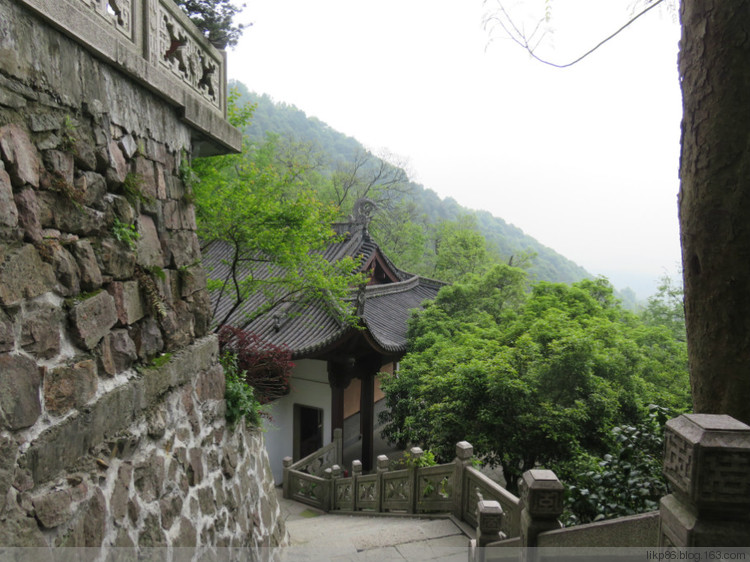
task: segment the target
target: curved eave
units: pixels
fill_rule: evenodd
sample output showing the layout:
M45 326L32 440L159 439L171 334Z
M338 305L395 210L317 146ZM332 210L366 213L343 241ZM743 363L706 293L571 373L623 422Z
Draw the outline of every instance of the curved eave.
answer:
M215 290L211 296L216 320L253 333L269 343L287 348L295 359L319 357L338 351L360 353L365 346L387 356L401 356L406 350L406 336L408 321L413 309L420 309L423 301L434 298L445 283L409 274L394 268L401 282L365 286L364 308L360 316L361 330L343 322L324 301L283 303L251 320L251 314L267 302L262 292L254 293L235 310L231 311L232 299L220 298ZM334 261L344 256L357 256L364 263L377 252L377 246L368 239L356 233L328 248L325 253L326 259ZM211 277L225 278L230 271L227 263L232 256L229 244L215 243L206 248L204 261ZM351 299L355 300L357 289L353 289ZM259 278L262 270L255 272Z

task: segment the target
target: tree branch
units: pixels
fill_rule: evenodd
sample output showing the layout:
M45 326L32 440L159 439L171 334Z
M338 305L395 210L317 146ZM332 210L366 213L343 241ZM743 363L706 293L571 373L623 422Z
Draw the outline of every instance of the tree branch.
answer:
M533 47L529 44L539 27L539 23L531 36L527 38L523 32L519 30L503 6L499 4L500 10L512 29L509 29L501 18L496 16L486 18L485 23L485 29L490 22L494 21L501 26L508 37L528 52L537 61L556 68L566 68L575 65L598 49L607 42L612 39L627 28L639 18L663 2L665 0L657 0L651 4L633 17L616 31L605 38L589 50L577 58L570 62L563 64L555 63L544 59L535 54L535 50L538 46L544 36L544 33L538 42Z

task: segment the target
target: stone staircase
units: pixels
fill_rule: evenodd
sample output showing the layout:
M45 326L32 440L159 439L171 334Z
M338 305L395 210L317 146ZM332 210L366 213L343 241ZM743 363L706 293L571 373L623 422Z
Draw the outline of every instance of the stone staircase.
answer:
M281 560L290 562L316 560L421 560L466 561L468 556L469 529L451 517L428 519L403 516L368 516L329 514L291 500L280 500L282 513L290 539L290 545L282 550Z

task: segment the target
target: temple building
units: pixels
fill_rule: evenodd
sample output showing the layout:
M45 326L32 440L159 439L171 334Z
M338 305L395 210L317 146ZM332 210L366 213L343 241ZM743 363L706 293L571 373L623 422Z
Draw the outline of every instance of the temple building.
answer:
M267 449L276 482L281 483L283 458L290 455L296 462L331 441L334 429L344 428L344 443L361 442L356 457L362 460L364 471L372 467L374 455L376 404L383 396L379 386L378 373L393 371L406 351L407 322L412 310L418 309L425 300L433 299L444 283L401 271L385 256L368 232L369 217L361 204L355 206L355 215L347 222L332 225L341 238L326 249L324 256L331 262L348 257L356 258L360 271L367 274L368 284L354 290L359 327L343 322L324 302L284 303L253 319L247 314L263 304L261 294L249 299L230 314L226 324L256 335L264 341L290 350L294 364L289 394L274 401L269 408L271 419L265 424ZM213 243L203 250L204 265L213 279L225 278L232 249L220 243ZM216 291L212 296L216 319L225 317L233 303L223 302ZM351 421L360 421L353 429Z

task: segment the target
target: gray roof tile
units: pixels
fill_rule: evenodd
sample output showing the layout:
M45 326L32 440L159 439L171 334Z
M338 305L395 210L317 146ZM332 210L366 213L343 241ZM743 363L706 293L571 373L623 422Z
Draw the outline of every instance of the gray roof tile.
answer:
M364 308L361 317L364 337L386 354L399 355L405 353L407 322L412 310L419 308L424 300L434 298L444 283L408 273L399 269L379 251L377 244L371 239L364 225L355 223L338 223L333 226L340 234L347 233L344 239L328 247L323 255L331 262L348 256L360 259L360 269L376 254L383 259L397 280L393 283L369 285L365 288ZM268 301L260 291L249 298L229 316L228 324L255 333L267 342L288 347L296 359L321 355L338 343L357 333L357 329L341 322L322 299L304 304L293 302L284 303L253 319L248 316ZM211 279L225 279L231 268L226 264L232 259L232 249L227 243L213 242L203 249L203 262ZM230 312L233 300L215 290L211 296L217 322ZM269 277L268 267L256 265L253 271L256 278Z

